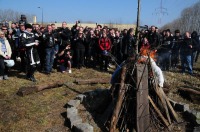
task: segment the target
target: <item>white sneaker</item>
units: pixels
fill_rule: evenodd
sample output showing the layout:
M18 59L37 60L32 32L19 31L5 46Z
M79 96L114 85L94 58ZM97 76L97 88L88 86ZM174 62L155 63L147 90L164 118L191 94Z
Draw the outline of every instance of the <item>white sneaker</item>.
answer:
M4 80L8 80L9 79L7 75L4 75L3 78Z
M21 62L21 58L19 57L17 57L16 60L17 62Z
M72 73L71 69L67 71L69 72L67 73Z

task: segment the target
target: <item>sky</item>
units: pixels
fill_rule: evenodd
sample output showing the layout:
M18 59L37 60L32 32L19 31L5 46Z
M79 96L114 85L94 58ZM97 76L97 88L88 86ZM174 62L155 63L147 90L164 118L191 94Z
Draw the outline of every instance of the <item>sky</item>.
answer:
M129 24L136 23L137 19L137 4L138 0L0 0L0 9L4 10L5 9L10 9L26 14L31 14L36 15L38 23L42 21L42 11L43 13L43 21L48 23L57 22L61 22L65 21L68 23L75 23L75 21L79 20L82 22L106 23L112 23ZM159 27L163 25L172 21L180 16L183 9L193 5L200 0L142 0L141 1L140 25L155 25ZM162 7L162 10L159 8ZM161 2L162 1L162 5Z

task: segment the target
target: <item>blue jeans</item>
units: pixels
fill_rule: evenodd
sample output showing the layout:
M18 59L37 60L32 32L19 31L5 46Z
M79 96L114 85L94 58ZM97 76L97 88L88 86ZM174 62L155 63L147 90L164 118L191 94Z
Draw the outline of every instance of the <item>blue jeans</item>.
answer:
M188 71L191 75L193 73L192 68L192 55L181 54L181 60L182 72L185 72L185 68L188 68Z
M52 71L53 63L54 63L55 49L54 47L50 48L46 48L45 51L45 72L51 72Z

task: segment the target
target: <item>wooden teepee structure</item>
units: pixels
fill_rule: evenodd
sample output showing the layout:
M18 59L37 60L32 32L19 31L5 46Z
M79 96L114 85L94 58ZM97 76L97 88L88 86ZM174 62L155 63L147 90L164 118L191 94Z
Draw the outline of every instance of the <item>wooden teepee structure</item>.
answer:
M158 131L171 130L174 122L178 122L178 117L171 105L168 98L165 94L162 88L158 84L155 76L152 70L150 58L149 56L142 64L139 56L135 59L131 59L125 63L114 77L115 81L112 85L112 92L113 98L112 102L113 106L113 111L107 122L109 124L108 128L110 132L123 131L135 131L139 132L150 131Z

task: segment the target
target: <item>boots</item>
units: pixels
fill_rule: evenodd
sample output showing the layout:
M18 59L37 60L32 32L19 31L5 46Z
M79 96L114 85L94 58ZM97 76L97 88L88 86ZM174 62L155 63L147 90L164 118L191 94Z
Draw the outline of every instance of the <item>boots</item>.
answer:
M36 80L33 74L30 78L31 81L36 82Z
M27 79L33 82L36 82L36 80L34 76L35 75L31 75L27 74Z
M34 76L34 73L36 69L36 65L33 65L29 66L29 68L27 74L27 79L33 82L36 82L36 80Z

